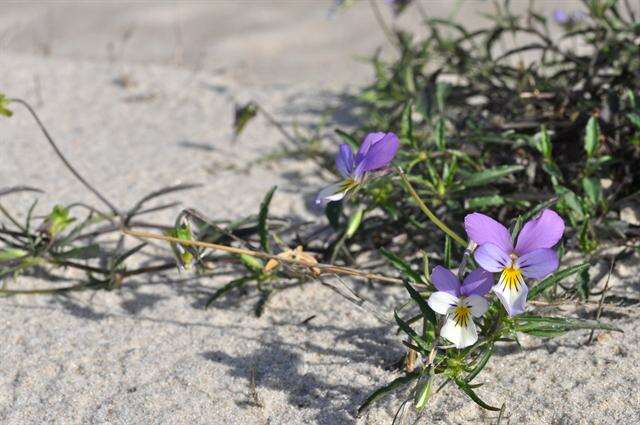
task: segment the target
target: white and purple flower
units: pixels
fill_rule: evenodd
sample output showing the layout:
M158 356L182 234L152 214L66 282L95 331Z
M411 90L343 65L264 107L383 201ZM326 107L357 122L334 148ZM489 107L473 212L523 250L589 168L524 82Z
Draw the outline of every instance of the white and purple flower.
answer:
M476 243L478 247L475 252L475 259L479 266L490 272L501 273L499 281L492 289L505 308L510 317L524 312L526 304L528 289L523 277L538 279L543 278L558 269L559 261L556 253L552 248L562 237L564 230L564 222L558 214L551 210L544 209L538 218L526 222L519 234L515 245L506 227L488 216L478 213L469 214L465 218L465 229L470 239Z
M325 206L328 202L341 200L351 191L367 181L377 172L384 172L394 157L399 146L399 140L394 133L375 132L367 135L355 156L350 146L346 144L341 144L336 159L336 167L344 180L320 191L316 199L316 204Z
M488 310L488 302L484 297L492 287L492 274L480 268L473 271L465 278L462 284L450 270L437 265L433 270L431 276L431 281L438 291L433 293L428 300L428 304L435 312L446 316L445 323L440 332L441 336L453 343L457 349L464 348L474 344L478 338L477 330L472 318L479 318Z

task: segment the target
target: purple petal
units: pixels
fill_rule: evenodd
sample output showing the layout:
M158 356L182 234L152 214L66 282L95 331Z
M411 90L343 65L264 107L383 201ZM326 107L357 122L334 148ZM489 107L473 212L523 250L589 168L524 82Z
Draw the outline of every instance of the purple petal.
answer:
M340 144L339 151L336 157L336 166L339 172L345 179L349 177L355 167L355 161L352 149L348 144Z
M473 213L465 216L465 229L470 239L479 245L490 243L494 244L504 252L508 254L513 251L513 243L510 235L507 229L501 224L495 220L481 213Z
M561 24L565 24L569 21L570 17L569 16L565 11L560 9L556 9L553 13L554 19L557 23Z
M529 252L542 248L552 248L561 238L564 231L564 223L562 219L558 214L551 210L545 209L537 219L526 222L518 236L515 252L519 255L523 255Z
M474 257L479 266L490 272L499 272L509 265L511 261L510 255L497 246L491 243L486 243L476 249Z
M489 292L493 283L493 274L481 268L478 268L474 270L465 278L460 291L462 295L467 296L474 295L483 296Z
M516 264L521 270L523 275L529 278L539 279L545 277L556 270L560 264L556 253L554 250L547 248L542 248L530 252L518 258Z
M383 139L387 133L381 132L376 132L374 133L370 133L365 137L363 142L356 155L355 160L356 164L359 164L364 158L369 151L372 145Z
M441 266L437 266L432 270L431 277L431 281L438 291L445 292L456 297L460 296L460 283L457 277L449 270Z
M387 166L393 159L399 147L399 141L397 137L394 133L387 133L383 138L377 141L373 142L363 157L362 161L358 163L355 173L356 176L360 176L367 172L378 170Z

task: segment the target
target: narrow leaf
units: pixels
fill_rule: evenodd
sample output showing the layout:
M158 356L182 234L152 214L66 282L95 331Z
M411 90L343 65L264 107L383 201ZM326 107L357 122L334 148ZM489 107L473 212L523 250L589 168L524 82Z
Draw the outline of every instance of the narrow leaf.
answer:
M570 276L575 274L590 267L590 262L585 262L580 264L562 269L557 271L544 279L530 289L527 298L529 300L533 300L548 288Z
M278 186L273 186L270 190L266 195L261 203L260 208L258 219L258 228L260 240L261 247L265 252L270 253L269 238L267 218L268 218L269 207L273 196Z
M371 394L362 404L358 409L358 416L362 415L363 412L373 403L384 396L402 386L406 385L420 376L420 371L415 371L403 376L399 377L395 379L388 384L378 389Z
M417 283L422 282L420 275L416 272L412 270L411 266L394 253L384 248L379 248L380 253L388 259L394 267L408 277L412 282Z

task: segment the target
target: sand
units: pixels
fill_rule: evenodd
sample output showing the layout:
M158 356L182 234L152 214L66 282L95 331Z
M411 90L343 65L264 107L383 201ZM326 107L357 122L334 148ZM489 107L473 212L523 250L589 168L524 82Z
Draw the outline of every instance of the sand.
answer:
M204 186L172 197L217 218L229 218L256 211L262 197L273 184L280 187L273 204L273 213L323 220L309 207L320 182L311 163L290 160L240 171L251 161L283 144L283 137L261 117L251 124L239 140L233 143L230 125L234 101L256 99L285 123L314 124L342 89L368 81L368 67L354 64L352 57L385 43L366 7L361 6L328 22L326 4L282 2L253 9L234 22L239 5L221 2L210 6L195 3L180 6L130 5L6 5L0 18L0 91L31 101L62 148L82 172L121 208L160 186L196 181ZM254 297L228 296L205 311L204 301L231 277L195 280L175 271L153 277L131 278L120 290L0 299L0 422L10 424L73 423L156 424L343 424L388 424L407 394L386 398L358 420L354 412L372 390L400 375L389 367L404 353L396 330L317 283L277 293L262 318L253 317ZM522 350L512 344L503 345L478 380L487 384L477 391L488 403L506 403L509 423L557 424L632 423L640 420L637 306L604 311L603 319L620 327L625 333L600 333L592 345L584 345L589 332L573 332L553 341L522 337ZM24 183L44 189L37 211L44 214L54 203L96 202L56 160L27 114L16 106L14 118L0 120L0 188ZM419 423L490 423L496 421L451 387L436 396ZM350 284L387 314L406 297L401 288ZM638 299L637 267L632 259L619 262L612 280L613 294ZM1 199L3 204L22 215L35 196L23 194ZM177 9L181 14L183 53L176 58L171 38ZM108 42L118 46L127 25L136 27L120 54L109 56ZM9 283L14 288L48 284L36 276L26 276ZM593 318L591 307L570 309L569 314ZM168 222L180 211L178 207L153 218ZM59 284L72 283L83 276L67 272ZM432 13L447 13L444 4L433 4ZM50 42L49 50L39 47L40 39ZM299 40L311 30L315 36ZM133 83L122 87L122 78Z

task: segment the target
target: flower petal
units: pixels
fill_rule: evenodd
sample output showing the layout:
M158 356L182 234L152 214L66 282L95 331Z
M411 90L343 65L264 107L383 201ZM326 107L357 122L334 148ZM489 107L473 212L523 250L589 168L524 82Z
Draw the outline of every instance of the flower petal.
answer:
M483 297L478 295L471 295L465 299L465 303L470 307L471 311L471 315L476 318L482 317L488 309L489 304L487 300Z
M484 269L490 272L501 272L511 261L509 255L500 248L492 243L485 243L475 250L474 257L477 263Z
M513 243L510 235L507 229L501 224L495 220L481 213L473 213L465 216L465 229L470 239L480 245L491 243L495 245L508 254L513 251Z
M518 258L516 262L517 267L521 269L522 273L527 277L536 279L540 279L555 271L559 265L559 260L557 254L554 250L547 248L542 248L530 252Z
M356 166L362 161L369 151L372 145L383 139L387 133L381 132L373 132L375 133L370 133L365 136L363 142L358 151L355 158Z
M558 214L551 210L545 209L538 218L532 220L525 223L518 237L515 251L519 255L523 255L534 250L542 248L550 248L557 244L564 232L564 222Z
M499 282L491 289L493 291L501 302L510 317L524 312L526 304L528 289L520 275L516 282L509 282L504 279L505 275L504 272Z
M326 206L329 202L334 201L338 201L344 198L346 191L344 191L344 183L336 183L325 188L320 191L317 196L315 201L316 205Z
M467 319L458 323L453 319L454 315L449 315L445 323L440 332L441 336L442 336L454 344L456 348L461 349L474 344L478 338L476 327L471 317L467 317Z
M436 288L440 291L448 293L456 297L460 296L460 283L458 279L450 270L445 268L441 266L437 266L432 270L431 277L431 281Z
M476 295L484 295L490 291L493 281L493 274L481 268L477 268L467 275L461 287L460 292L463 296Z
M429 306L435 312L443 315L447 314L450 309L458 303L458 298L447 292L439 291L432 294L429 298L427 302Z
M399 141L396 135L392 132L388 133L381 139L372 143L370 147L358 164L354 173L356 178L367 172L378 170L387 166L393 159L399 147Z
M355 167L355 161L352 149L348 144L341 144L337 155L335 160L336 164L336 167L341 175L345 179L349 177L353 171Z

